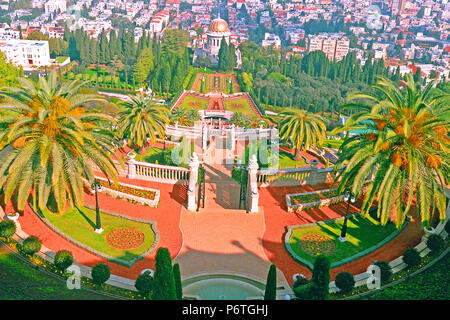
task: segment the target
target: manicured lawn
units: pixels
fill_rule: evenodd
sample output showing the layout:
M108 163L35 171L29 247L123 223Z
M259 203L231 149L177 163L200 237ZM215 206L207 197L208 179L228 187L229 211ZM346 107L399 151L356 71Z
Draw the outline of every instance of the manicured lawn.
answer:
M376 292L369 296L362 297L361 299L376 300L446 300L450 299L450 291L448 270L450 269L450 255L448 254L436 264L423 272L392 287Z
M66 282L58 279L35 268L23 261L4 247L0 247L0 300L89 300L112 299L112 298L83 289L77 290L69 290L66 285Z
M293 155L289 153L284 151L280 151L279 154L279 164L280 168L296 168L301 167L310 166L304 157L302 157L302 160L298 161L295 160Z
M141 161L145 162L154 163L158 162L158 164L165 165L166 165L165 160L163 155L164 151L165 150L155 147L150 147L152 148L147 148L145 154L141 154L137 153L135 158L137 161Z
M184 108L198 110L205 110L208 106L209 100L206 98L204 99L188 95L184 99L179 106L179 108Z
M225 110L227 110L235 112L241 112L243 115L248 117L252 119L256 119L258 117L257 116L246 98L241 98L239 99L228 100L224 100L224 106Z
M311 226L299 227L293 229L289 241L291 247L296 256L313 264L315 259L315 255L325 252L321 244L316 245L308 254L302 247L306 245L304 237L311 234L317 234L328 237L335 245L328 243L328 247L335 247L335 249L330 249L327 253L331 263L337 262L354 255L376 245L396 230L394 223L389 223L385 226L381 226L377 220L369 216L366 218L358 215L349 217L346 238L347 242L339 242L339 238L344 220L343 219L326 224L316 224ZM307 214L306 210L303 214Z
M83 207L78 209L77 208L71 209L62 214L54 214L50 212L43 212L44 216L55 226L64 233L76 240L88 246L109 256L123 260L130 261L143 254L150 249L155 239L155 234L150 224L134 221L111 215L105 213L101 213L101 223L104 230L102 234L98 234L94 232L95 228L96 216L95 210ZM122 227L128 227L138 230L144 234L144 242L138 247L126 250L113 247L107 242L106 237L108 233Z

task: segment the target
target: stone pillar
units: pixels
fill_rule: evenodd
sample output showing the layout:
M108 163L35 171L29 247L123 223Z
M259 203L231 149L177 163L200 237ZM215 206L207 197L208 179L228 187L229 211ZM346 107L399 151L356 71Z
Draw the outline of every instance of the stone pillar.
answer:
M236 142L236 137L235 126L233 123L231 126L231 151L235 152Z
M187 193L188 197L188 205L187 209L190 211L196 211L197 207L196 200L196 189L198 177L198 169L200 164L196 153L194 152L193 151L189 164L190 173L189 180L189 185Z
M127 163L126 161L127 169L127 178L131 179L135 179L136 177L136 162L134 159L136 155L134 154L128 154L127 157Z
M316 165L312 165L310 168L310 175L308 180L308 184L313 185L315 185L319 183L318 181L319 179L317 169L318 171L318 167Z
M257 177L258 165L257 158L255 154L254 153L251 157L249 164L249 184L251 196L250 212L254 213L258 212L258 206L259 194L257 186Z
M204 160L206 156L207 144L208 129L206 125L207 124L203 124L202 129L202 146L203 160Z

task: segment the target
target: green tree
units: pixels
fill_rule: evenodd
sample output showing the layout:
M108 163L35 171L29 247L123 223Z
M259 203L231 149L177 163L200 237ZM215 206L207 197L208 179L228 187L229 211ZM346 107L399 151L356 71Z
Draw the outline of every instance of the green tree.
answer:
M269 272L267 278L266 287L264 296L264 300L276 300L276 289L277 281L276 270L276 266L272 264L270 267Z
M328 300L329 298L330 269L330 263L329 258L323 255L319 255L316 259L314 263L311 280L308 284L301 286L296 287L293 289L296 296L301 299L308 300Z
M94 164L108 177L117 182L117 170L113 161L115 140L113 135L102 125L113 124L113 119L101 113L87 109L87 103L105 103L104 99L97 95L81 93L79 88L83 85L77 81L62 84L56 80L56 72L52 72L47 79L41 77L37 83L24 78L19 78L19 87L4 87L0 89L0 95L6 99L9 107L0 107L0 113L7 116L0 117L0 127L7 127L0 134L0 188L3 188L6 204L14 193L17 203L18 209L23 210L29 196L33 197L34 208L44 209L51 205L52 210L63 211L67 203L71 206L76 205L83 205L83 179L93 182L94 174L90 164Z
M181 275L180 271L180 267L178 263L176 263L173 267L174 281L175 279L175 285L177 297L178 300L182 300L183 296L182 289Z
M280 121L279 126L280 137L291 144L296 151L295 160L301 160L301 150L305 150L312 146L315 146L322 143L326 137L326 127L324 123L324 120L321 116L313 114L305 110L289 108L282 112L286 116Z
M173 270L172 263L169 251L167 248L162 248L162 247L158 249L155 260L155 269L153 285L153 289L152 300L177 300L177 295Z
M342 111L349 107L360 111L347 120L344 126L334 129L332 134L357 130L359 133L346 140L341 147L341 155L335 167L346 164L346 166L336 177L339 181L338 193L342 193L344 189L351 186L353 192L358 193L371 173L374 177L368 184L361 209L362 214L366 216L376 198L378 206L377 214L384 226L391 215L398 228L402 225L414 199L423 223L426 226L436 209L440 212L441 219L445 219L446 199L443 188L448 184L449 160L448 154L449 142L448 137L450 96L448 92L432 90L434 84L433 80L423 89L415 82L411 74L407 74L407 88L401 89L393 82L383 77L373 86L373 92L356 92L348 96L349 104L343 106Z
M118 136L121 138L128 138L128 144L135 147L144 148L148 138L151 142L155 143L158 136L161 138L164 137L165 126L169 121L167 108L163 106L157 105L155 101L150 98L140 94L139 95L130 97L132 101L126 101L119 103L124 110L119 113L118 128Z

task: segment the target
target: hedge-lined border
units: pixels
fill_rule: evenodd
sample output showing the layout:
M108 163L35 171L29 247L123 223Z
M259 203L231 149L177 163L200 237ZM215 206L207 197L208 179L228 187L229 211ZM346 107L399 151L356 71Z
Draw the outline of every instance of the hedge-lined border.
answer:
M373 252L383 246L397 236L401 232L402 232L411 219L407 218L400 228L395 230L385 238L375 245L342 260L334 262L330 264L330 268L335 268L351 262L356 260ZM333 219L307 224L291 226L286 226L287 230L284 241L286 249L291 257L296 261L306 266L312 270L314 264L298 256L293 250L289 241L293 231L293 229L300 228L309 227L314 225L329 224L341 220L345 219L345 217L341 217ZM359 212L348 216L349 219L357 215L362 214Z
M122 197L134 201L138 202L144 205L147 205L156 209L159 205L160 195L160 190L156 189L142 187L119 182L119 184L123 186L146 191L150 191L155 193L154 199L150 199L133 195L123 192L109 188L102 183L102 187L104 188L106 194L112 197ZM95 178L103 182L108 182L108 180L104 178L95 176Z
M85 250L101 257L109 261L114 262L127 267L130 268L138 261L141 260L151 252L157 245L159 241L159 234L156 227L156 222L148 221L137 219L131 218L123 215L117 214L112 214L109 212L102 210L103 213L126 219L133 221L149 224L151 229L155 235L154 240L150 248L143 253L137 257L133 259L128 261L118 258L110 256L97 250L90 247L71 237L52 224L47 218L40 213L35 212L31 206L30 207L32 210L49 228L62 237L66 240L79 247ZM86 206L87 208L92 209L90 206Z

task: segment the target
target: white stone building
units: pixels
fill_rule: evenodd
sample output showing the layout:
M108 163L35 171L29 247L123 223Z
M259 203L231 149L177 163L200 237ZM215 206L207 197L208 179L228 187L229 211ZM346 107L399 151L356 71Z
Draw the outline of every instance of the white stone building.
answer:
M22 40L9 40L5 42L0 42L0 49L6 56L7 61L17 66L21 66L25 69L32 69L44 66L50 66L50 57L49 50L48 41Z
M45 13L50 13L55 12L59 10L61 12L65 12L67 11L66 4L66 0L51 0L47 2L46 2L44 6L45 8Z

